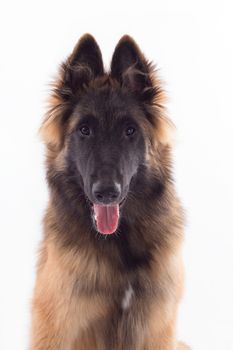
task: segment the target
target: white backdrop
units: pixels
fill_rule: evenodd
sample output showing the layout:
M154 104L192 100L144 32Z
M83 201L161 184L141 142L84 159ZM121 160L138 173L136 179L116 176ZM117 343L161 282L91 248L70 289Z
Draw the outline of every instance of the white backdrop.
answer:
M233 350L233 270L233 188L232 184L233 174L232 156L233 146L233 122L232 93L233 71L233 29L231 1L190 1L186 0L130 1L42 1L6 1L0 4L0 160L0 350L27 349L30 318L30 302L35 275L36 250L41 236L41 218L47 202L47 191L44 178L43 159L44 150L37 137L37 131L44 112L44 104L49 88L47 84L56 72L58 64L70 53L79 37L86 32L93 33L102 49L107 68L115 45L125 32L133 36L147 56L158 64L170 98L169 108L170 114L178 129L177 144L174 153L174 164L178 190L187 213L187 222L184 255L186 270L186 285L185 294L180 310L178 326L179 337L185 340L196 350Z

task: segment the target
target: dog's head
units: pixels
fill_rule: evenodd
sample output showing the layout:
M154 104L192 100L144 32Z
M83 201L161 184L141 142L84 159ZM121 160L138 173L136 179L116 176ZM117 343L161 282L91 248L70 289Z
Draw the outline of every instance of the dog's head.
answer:
M90 207L96 229L99 233L110 234L117 230L121 213L129 197L149 193L148 185L145 179L150 179L153 188L161 188L166 168L163 164L162 153L169 148L169 141L168 132L170 128L170 124L164 115L164 94L156 77L152 66L145 58L132 38L125 36L121 39L115 49L112 59L110 73L104 71L100 49L92 36L86 34L80 40L71 55L61 67L59 80L56 81L54 91L50 101L50 108L41 129L42 136L47 145L48 151L48 176L51 186L55 183L54 179L62 174L62 178L66 185L66 195L70 198L79 200L81 192ZM65 187L64 182L60 189Z

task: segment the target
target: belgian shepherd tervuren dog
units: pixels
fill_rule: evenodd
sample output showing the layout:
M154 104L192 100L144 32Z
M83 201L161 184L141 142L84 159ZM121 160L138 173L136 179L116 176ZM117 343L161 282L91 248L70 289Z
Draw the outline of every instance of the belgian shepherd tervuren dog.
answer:
M44 221L44 238L42 244L33 303L31 350L165 350L186 349L185 345L177 342L175 331L178 305L182 294L182 264L180 255L183 232L183 216L181 207L175 193L171 172L171 144L169 134L171 124L165 115L163 90L152 64L148 62L132 38L127 35L121 38L113 53L110 72L105 72L99 47L91 35L86 34L80 40L71 55L61 67L59 78L55 83L49 109L40 131L47 148L46 164L50 198Z

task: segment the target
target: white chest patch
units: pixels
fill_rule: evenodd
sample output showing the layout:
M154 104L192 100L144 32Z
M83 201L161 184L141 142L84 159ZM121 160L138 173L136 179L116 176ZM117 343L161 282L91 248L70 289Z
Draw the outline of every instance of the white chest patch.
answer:
M122 300L122 308L124 309L128 309L130 307L132 300L132 299L134 292L131 285L130 283L128 289L126 289L124 296Z

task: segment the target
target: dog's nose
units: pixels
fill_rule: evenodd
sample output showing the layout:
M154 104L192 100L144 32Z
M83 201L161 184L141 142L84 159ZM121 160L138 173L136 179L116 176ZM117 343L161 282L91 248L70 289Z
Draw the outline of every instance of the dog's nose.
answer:
M110 186L106 186L98 182L97 182L93 184L92 191L93 197L97 203L104 204L110 204L118 201L121 191L121 187L119 183L114 183L114 184Z

